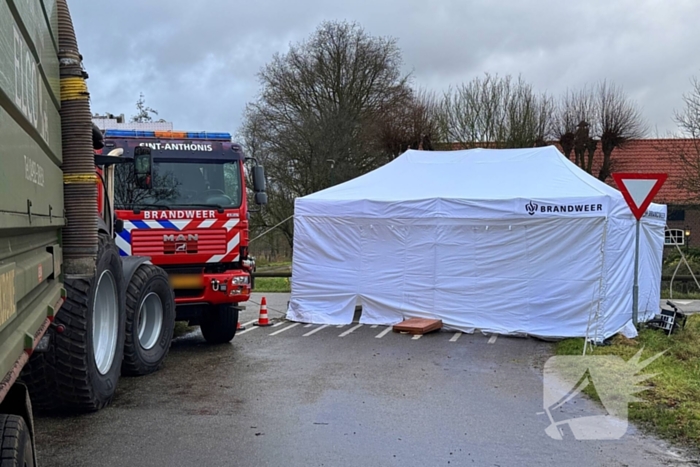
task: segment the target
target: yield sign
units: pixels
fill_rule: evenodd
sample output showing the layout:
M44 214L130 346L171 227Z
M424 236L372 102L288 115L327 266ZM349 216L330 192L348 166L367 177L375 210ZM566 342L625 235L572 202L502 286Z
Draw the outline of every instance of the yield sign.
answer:
M637 220L640 220L656 195L667 178L667 174L663 173L613 173L612 175L624 198Z

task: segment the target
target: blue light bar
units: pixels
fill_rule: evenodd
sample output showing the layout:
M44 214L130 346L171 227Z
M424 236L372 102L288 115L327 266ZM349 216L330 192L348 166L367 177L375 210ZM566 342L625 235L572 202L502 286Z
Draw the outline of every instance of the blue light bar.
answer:
M220 140L224 140L231 141L232 137L230 133L223 132L206 133L208 132L188 132L187 137L191 139L197 139Z
M119 130L109 129L105 131L105 137L120 138L155 138L155 132L153 131L124 130Z
M211 140L232 141L232 137L230 133L214 132L215 133L201 132L167 131L154 131L132 130L123 130L109 129L105 131L105 138L140 138L163 139L179 139L202 140Z

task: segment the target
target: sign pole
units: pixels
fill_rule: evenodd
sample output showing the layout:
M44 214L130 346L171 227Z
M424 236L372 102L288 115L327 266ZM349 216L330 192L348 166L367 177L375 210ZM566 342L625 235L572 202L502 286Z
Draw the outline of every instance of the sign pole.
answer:
M613 173L612 176L636 219L635 250L634 267L633 302L632 319L635 329L638 325L639 299L639 286L638 282L639 268L640 222L655 195L656 195L667 178L667 174L663 173Z
M638 324L638 293L639 289L638 284L639 262L639 248L640 226L640 222L638 219L636 222L635 251L634 277L633 294L633 324L636 328Z

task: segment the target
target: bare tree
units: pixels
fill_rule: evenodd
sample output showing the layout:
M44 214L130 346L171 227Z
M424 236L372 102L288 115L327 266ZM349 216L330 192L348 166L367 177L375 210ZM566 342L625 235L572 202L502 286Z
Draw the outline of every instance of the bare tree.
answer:
M323 22L307 40L290 46L288 53L275 55L259 74L261 90L256 100L247 105L240 134L247 151L263 161L270 178L269 203L259 224L274 225L292 214L294 198L312 193L368 172L391 159L382 142L384 123L411 99L412 92L409 86L409 77L401 73L402 58L395 39L371 36L355 23L337 22ZM292 228L290 223L288 237L291 245Z
M289 220L285 221L293 212L294 199L299 191L296 181L299 179L298 172L294 170L294 160L290 159L286 161L275 152L276 143L268 139L268 123L262 114L250 107L246 111L244 119L245 123L239 131L238 137L245 143L246 155L254 158L265 167L267 182L268 205L263 209L257 212L253 212L251 226L251 237L255 237L271 227L279 224L273 235L280 232L291 247L293 240L293 223ZM253 186L252 173L246 173L246 185L249 189L248 198L248 205L253 206L253 194L251 188Z
M597 87L596 96L599 114L598 121L600 132L600 141L603 159L598 175L599 180L604 181L610 177L612 170L612 154L615 149L623 147L627 141L645 136L647 129L640 112L635 103L629 99L620 87L603 81Z
M145 100L144 94L140 92L139 98L136 103L137 113L131 117L130 122L133 123L137 123L150 122L154 121L152 115L158 115L158 111L146 105ZM159 118L158 122L164 122L165 120Z
M393 159L409 149L434 150L434 145L442 140L441 126L439 120L439 104L434 93L421 90L409 94L404 103L397 106L391 115L387 115L381 123L380 143L383 150Z
M627 141L645 136L646 127L636 104L629 99L620 87L603 81L591 88L585 86L577 91L569 91L559 100L552 132L553 137L560 145L564 154L581 168L592 175L594 171L594 155L600 144L602 158L596 177L603 181L607 180L611 175L613 163L613 150L624 146Z
M520 76L515 82L511 76L501 78L487 74L483 79L478 77L469 82L450 89L445 93L441 103L441 119L444 133L449 141L463 148L468 148L485 145L498 148L530 147L543 145L550 127L554 109L553 100L545 94L537 94Z
M682 133L693 139L700 139L700 79L693 77L691 79L692 91L683 95L683 99L685 107L682 112L676 111L674 114L674 119L678 125Z
M679 128L681 135L684 139L678 139L671 142L669 150L673 157L680 161L685 167L682 177L679 183L679 187L687 191L695 202L700 202L700 79L694 77L690 79L692 88L690 92L683 95L684 110L674 112L674 119Z
M552 131L553 138L559 143L565 156L573 161L580 167L590 173L593 169L593 155L597 146L596 136L598 132L597 124L598 120L598 112L594 92L586 87L575 92L569 90L558 100Z

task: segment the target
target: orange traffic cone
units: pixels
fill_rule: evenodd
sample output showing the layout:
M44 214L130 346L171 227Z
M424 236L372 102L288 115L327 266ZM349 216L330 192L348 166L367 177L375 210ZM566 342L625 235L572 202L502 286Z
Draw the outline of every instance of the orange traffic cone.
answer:
M240 322L240 320L237 324L237 331L241 330L245 330L245 326L242 326Z
M271 326L271 323L269 321L267 311L266 298L262 297L260 309L260 313L258 322L254 324L257 326Z

